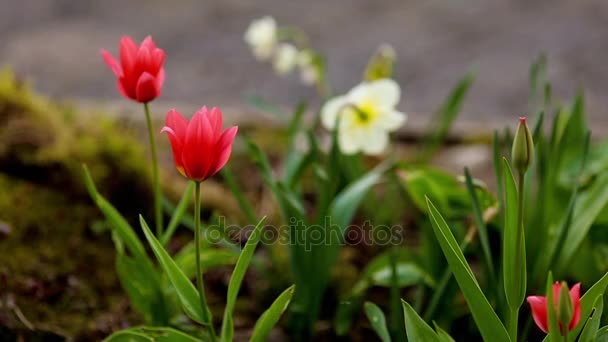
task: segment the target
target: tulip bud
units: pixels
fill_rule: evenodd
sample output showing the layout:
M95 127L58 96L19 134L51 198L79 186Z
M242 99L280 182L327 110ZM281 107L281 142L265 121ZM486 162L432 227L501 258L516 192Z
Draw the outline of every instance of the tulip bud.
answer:
M573 307L574 305L571 297L569 291L569 289L566 282L562 282L560 285L560 289L558 302L557 309L557 315L558 319L563 325L567 325L571 322L573 311Z
M521 174L525 173L531 164L534 157L534 145L531 132L527 124L527 121L525 117L520 117L520 121L513 141L512 150L512 162L516 170Z

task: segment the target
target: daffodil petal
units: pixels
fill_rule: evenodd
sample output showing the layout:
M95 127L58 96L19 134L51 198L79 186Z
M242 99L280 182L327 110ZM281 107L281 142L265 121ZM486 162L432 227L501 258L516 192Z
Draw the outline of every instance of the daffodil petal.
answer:
M332 99L326 102L321 111L321 120L324 127L329 130L333 130L335 128L337 119L339 113L348 103L346 96L340 96Z

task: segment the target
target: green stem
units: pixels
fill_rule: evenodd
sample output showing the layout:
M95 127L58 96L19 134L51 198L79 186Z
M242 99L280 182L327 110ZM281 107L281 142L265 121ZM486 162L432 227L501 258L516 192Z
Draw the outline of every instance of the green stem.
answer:
M511 341L516 342L517 342L518 324L519 307L515 307L517 308L511 308L510 312L509 327L509 334L511 337Z
M153 166L154 190L154 208L155 212L156 234L159 239L162 235L163 227L162 217L161 196L160 184L159 179L158 160L157 153L156 144L154 136L154 131L151 118L149 106L147 102L144 103L144 107L148 129L149 141L151 151Z
M201 204L200 197L200 182L196 181L195 184L195 204L194 219L195 241L195 249L197 277L197 284L199 295L201 308L203 312L203 315L208 324L209 334L212 341L216 341L216 337L212 319L209 314L208 308L206 302L203 279L203 271L200 264L200 242L201 237L200 216L200 208Z
M568 339L568 327L566 324L565 327L563 337L563 341L566 342L570 341Z

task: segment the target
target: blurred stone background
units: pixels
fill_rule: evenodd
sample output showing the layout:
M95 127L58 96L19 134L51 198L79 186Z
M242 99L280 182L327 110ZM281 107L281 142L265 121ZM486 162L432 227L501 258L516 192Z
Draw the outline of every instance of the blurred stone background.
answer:
M0 64L12 64L19 73L32 81L37 89L54 97L104 104L121 100L115 88L115 80L99 55L99 49L105 48L116 54L120 35L128 34L141 41L148 33L167 51L167 77L161 101L194 105L208 104L246 109L242 94L256 94L285 106L295 104L301 97L314 98L314 92L298 83L297 74L286 80L274 75L269 65L256 62L243 41L243 33L252 19L265 15L275 16L279 24L298 26L310 34L314 46L327 54L332 85L338 93L345 91L357 83L368 58L380 43L390 43L395 47L399 60L395 76L404 89L400 109L412 114L410 119L424 121L438 106L450 89L467 70L476 69L477 77L459 121L490 129L502 127L527 110L528 71L531 60L543 51L549 56L549 77L553 82L556 96L569 99L581 86L586 89L588 110L595 128L601 132L608 126L606 90L608 83L608 1L602 0L458 0L454 1L434 0L415 1L391 0L298 1L264 0L181 1L151 0L128 1L118 0L93 1L55 0L0 0Z

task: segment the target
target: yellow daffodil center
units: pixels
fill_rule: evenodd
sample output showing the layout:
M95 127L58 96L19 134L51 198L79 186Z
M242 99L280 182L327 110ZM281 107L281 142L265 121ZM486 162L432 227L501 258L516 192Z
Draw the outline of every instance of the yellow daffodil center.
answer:
M357 106L353 106L356 113L356 123L359 125L367 125L376 118L378 113L376 107L372 101L367 100L363 102Z

